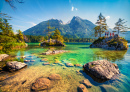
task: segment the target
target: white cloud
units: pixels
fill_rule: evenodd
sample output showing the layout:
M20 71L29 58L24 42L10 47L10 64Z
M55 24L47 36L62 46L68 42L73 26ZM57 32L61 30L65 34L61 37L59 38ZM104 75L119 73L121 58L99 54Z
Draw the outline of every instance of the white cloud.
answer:
M73 6L71 7L71 11L77 10L75 11L79 10Z
M104 17L108 20L110 19L110 16L108 16Z
M33 26L37 25L33 22L26 22L32 24L32 26Z
M74 11L74 7L72 5L71 11Z

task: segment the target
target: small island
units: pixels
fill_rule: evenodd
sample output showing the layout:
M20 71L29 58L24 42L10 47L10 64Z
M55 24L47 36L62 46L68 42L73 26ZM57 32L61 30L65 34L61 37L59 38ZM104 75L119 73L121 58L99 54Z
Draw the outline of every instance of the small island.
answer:
M61 36L61 34L59 30L58 31L58 27L55 31L50 32L53 33L54 32L53 36L52 34L50 38L50 36L49 27L47 31L48 31L48 37L49 39L45 41L41 42L41 44L39 45L44 46L65 46L63 42L64 42L63 36Z
M89 46L92 48L101 48L109 50L127 50L128 48L127 42L124 38L120 37L117 33L116 35L108 37L100 37L96 40Z

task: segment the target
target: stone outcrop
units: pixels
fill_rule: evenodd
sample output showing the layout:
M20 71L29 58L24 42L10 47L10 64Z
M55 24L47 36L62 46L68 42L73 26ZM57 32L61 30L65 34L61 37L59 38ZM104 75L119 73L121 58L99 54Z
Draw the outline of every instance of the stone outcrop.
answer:
M42 64L44 65L50 65L50 63L48 62L44 63Z
M127 50L128 48L127 41L123 38L118 36L120 35L116 34L113 38L113 36L107 37L100 37L96 40L89 46L92 48L101 48L111 50Z
M58 74L53 74L48 77L50 80L59 80L63 78Z
M78 91L81 92L88 92L88 91L85 85L81 84L78 86Z
M101 79L106 80L111 79L114 75L119 74L119 70L117 65L106 60L98 60L96 61L90 62L85 64L84 66L83 64L83 68L95 77Z
M9 61L11 62L7 62L6 65L6 66L9 70L10 71L14 71L19 70L27 66L27 64L16 61Z
M29 40L23 33L23 37L25 42L29 42Z
M66 63L65 65L68 67L72 67L75 66L71 63Z
M49 50L46 52L42 53L42 55L47 55L58 54L67 52L69 51L63 50Z
M82 67L82 65L80 64L75 64L74 66L78 67Z
M8 57L10 56L7 54L0 54L0 61L1 61L7 58Z
M90 88L92 87L92 85L88 79L86 79L81 82L86 86Z
M65 46L62 42L55 39L50 39L52 40L48 40L41 43L41 46Z
M51 81L49 79L45 78L40 78L36 80L32 85L31 89L34 91L38 91L48 89L50 85Z

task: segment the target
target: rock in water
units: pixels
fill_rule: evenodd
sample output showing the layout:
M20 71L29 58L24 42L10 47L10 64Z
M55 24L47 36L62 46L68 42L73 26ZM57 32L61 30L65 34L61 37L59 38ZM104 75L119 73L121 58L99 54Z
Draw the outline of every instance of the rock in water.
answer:
M85 88L87 87L82 84L81 83L78 87L79 92L88 92L87 88Z
M86 79L81 82L86 86L90 88L91 86L92 88L92 85L88 79Z
M41 43L41 46L65 46L62 42L55 39L50 39L52 40L47 40ZM50 45L50 43L51 43L51 44Z
M113 38L113 36L107 37L100 37L96 40L89 46L92 48L101 48L111 50L127 50L128 48L127 41L122 37L121 37L117 34L115 34Z
M6 63L7 68L11 71L14 71L19 70L26 66L27 66L27 64L16 61L11 61Z
M44 63L42 64L44 65L50 65L50 63L48 62Z
M75 64L74 66L78 67L82 67L82 65L80 64Z
M59 80L63 78L58 74L53 74L48 77L50 80Z
M6 54L0 54L0 61L1 61L8 57L10 55Z
M71 63L66 63L66 66L68 67L72 67L75 66Z
M49 55L58 54L68 52L70 51L64 50L49 50L46 52L42 53L42 55Z
M99 60L91 62L85 64L84 66L83 64L83 68L89 72L91 74L97 78L101 79L105 79L103 80L107 79L111 79L114 75L119 74L119 70L117 65L110 62L106 60Z
M37 91L44 90L49 88L50 84L51 83L49 79L45 78L40 78L38 79L33 83L31 88L32 90Z

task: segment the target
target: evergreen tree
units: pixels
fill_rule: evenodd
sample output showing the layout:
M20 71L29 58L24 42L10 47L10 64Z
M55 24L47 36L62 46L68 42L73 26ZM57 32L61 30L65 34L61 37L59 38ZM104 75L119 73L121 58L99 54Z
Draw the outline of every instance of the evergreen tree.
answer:
M118 35L120 31L122 33L125 32L129 29L130 29L130 28L127 27L127 25L124 25L127 21L124 22L124 19L119 18L119 19L115 24L115 28L114 26L115 31L112 32L118 32Z
M45 40L43 35L40 39L40 42L43 42Z
M100 13L100 16L99 14L98 19L96 23L98 25L94 28L95 30L95 37L96 35L97 37L98 33L101 38L101 34L105 32L106 29L107 31L107 26L105 17Z
M49 20L47 24L48 25L47 28L47 30L44 30L48 32L48 39L49 41L51 34L55 31L51 31L50 33L50 29L54 29L56 27L51 27L49 23Z
M59 30L57 29L59 28L57 28L54 33L53 38L54 39L55 39L62 42L63 44L64 40L62 35L61 37L61 34Z
M17 36L20 41L24 41L23 35L21 31L19 30L17 30L18 34Z

